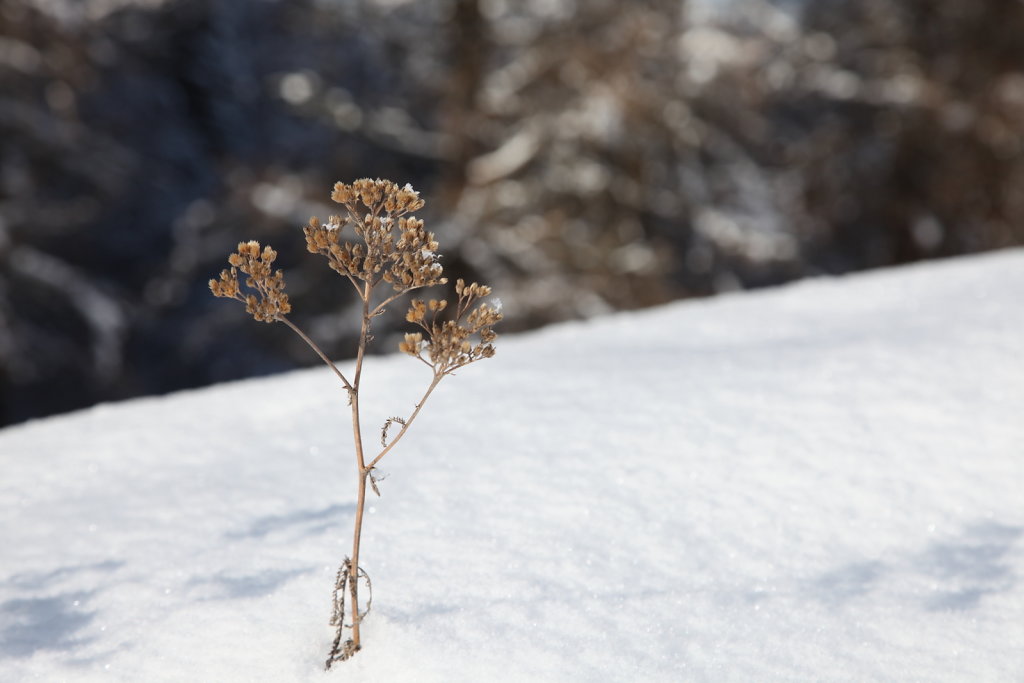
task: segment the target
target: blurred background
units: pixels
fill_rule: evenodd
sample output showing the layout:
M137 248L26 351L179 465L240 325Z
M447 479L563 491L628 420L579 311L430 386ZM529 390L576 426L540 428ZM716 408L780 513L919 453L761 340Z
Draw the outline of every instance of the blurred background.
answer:
M305 249L300 227L311 216L339 212L328 199L332 183L368 176L412 183L428 202L421 215L440 240L447 273L491 283L504 302L504 333L672 300L1024 244L1024 4L1018 0L774 0L56 0L4 0L0 5L0 425L111 400L315 365L317 358L284 327L254 323L237 304L212 298L207 287L239 240L257 239L277 247L298 323L338 359L354 354L356 313L348 285ZM379 322L377 350L391 351L400 316Z

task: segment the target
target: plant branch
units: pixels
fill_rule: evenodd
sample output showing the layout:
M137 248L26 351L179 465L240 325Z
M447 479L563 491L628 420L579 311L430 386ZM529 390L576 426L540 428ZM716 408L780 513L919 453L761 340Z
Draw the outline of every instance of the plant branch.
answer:
M414 421L426 401L444 376L444 373L435 373L433 380L420 400L416 405L415 409L402 428L395 437L370 463L367 468L367 472L374 467L402 438Z
M340 379L351 394L354 390L353 386L313 340L306 335L303 331L283 315L278 315L277 319L284 323L304 340L317 354L323 361Z
M346 274L347 278L352 285L360 296L362 295L359 284L354 276L350 274Z
M406 294L414 288L411 288L400 291L389 297L375 307L371 313L371 316L376 316L383 312L384 308L389 304L402 296Z

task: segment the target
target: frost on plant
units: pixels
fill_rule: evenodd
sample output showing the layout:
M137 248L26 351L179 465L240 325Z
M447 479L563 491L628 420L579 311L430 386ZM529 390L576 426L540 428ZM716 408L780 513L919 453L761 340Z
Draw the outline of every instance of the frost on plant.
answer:
M433 377L409 416L389 416L381 429L379 449L371 451L362 438L359 401L363 364L373 318L382 313L390 303L416 289L446 284L434 235L424 230L424 223L410 214L425 204L409 184L401 187L391 181L362 179L349 184L336 183L330 197L344 208L342 215L330 216L325 224L314 216L303 229L308 251L323 256L333 270L350 281L362 304L361 327L355 367L351 379L342 373L313 340L286 317L291 311L282 271L271 269L277 254L270 246L262 247L254 241L240 243L237 251L228 257L230 267L208 283L215 296L240 300L257 322L282 322L300 336L335 374L348 392L357 469L358 493L351 557L344 558L334 585L332 624L337 630L325 667L354 655L361 648L360 625L370 610L370 578L359 564L360 540L367 484L379 495L374 469L381 459L401 440L440 381L455 370L494 355L494 325L502 319L499 305L480 301L491 294L489 286L457 280L455 288L457 298L451 307L447 300L412 300L405 319L419 330L406 334L398 349L430 367ZM359 598L360 582L366 587L365 605L361 610ZM346 623L346 598L350 603Z

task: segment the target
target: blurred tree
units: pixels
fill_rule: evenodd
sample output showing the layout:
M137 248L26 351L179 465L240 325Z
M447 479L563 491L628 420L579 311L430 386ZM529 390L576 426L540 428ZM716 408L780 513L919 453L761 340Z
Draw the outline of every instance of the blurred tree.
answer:
M412 183L429 200L424 215L443 243L448 274L489 281L503 294L506 330L736 288L1023 243L1024 5L1014 0L882 3L878 0L821 2L614 0L277 1L211 0L6 0L0 7L0 424L109 399L192 386L310 363L304 348L270 327L236 333L245 317L213 300L204 284L240 240L254 238L278 248L299 320L335 358L352 354L353 308L337 308L330 271L305 255L299 228L311 214L331 214L328 196L333 181L375 175ZM379 320L377 336L392 336L401 316Z
M785 92L775 99L786 110L818 111L818 121L809 122L807 143L794 148L792 163L806 164L803 225L814 237L808 256L834 272L1003 247L1024 242L1024 42L1024 4L1008 0L979 3L963 0L936 3L919 0L899 3L832 1L807 4L805 28L824 54L819 79L803 79L801 96Z
M278 339L265 331L242 343L231 332L240 321L214 304L204 282L241 238L274 236L303 224L314 208L323 206L335 177L395 173L395 158L377 155L375 145L337 124L307 115L309 103L323 88L316 69L330 63L336 99L351 91L371 105L388 91L385 78L368 78L383 57L343 16L308 3L252 3L227 0L156 3L40 3L12 0L0 11L0 282L0 423L144 392L161 391L291 367ZM296 282L312 290L305 314L324 313L328 298L315 296L321 274L311 270ZM295 239L281 249L292 258L301 253L302 239ZM339 347L352 339L328 334Z

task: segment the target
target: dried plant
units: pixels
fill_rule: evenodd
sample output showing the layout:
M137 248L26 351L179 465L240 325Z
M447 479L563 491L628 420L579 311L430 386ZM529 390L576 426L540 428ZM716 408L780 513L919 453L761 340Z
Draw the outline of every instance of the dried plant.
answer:
M416 289L445 284L434 235L424 230L422 221L410 215L425 203L410 186L400 187L391 181L362 179L351 184L337 183L330 197L345 208L345 216L331 216L325 224L314 216L304 228L308 252L324 256L332 269L349 280L362 303L361 328L353 376L348 379L311 338L286 317L291 311L282 271L271 269L278 253L268 246L262 248L257 241L243 242L229 258L230 267L208 283L215 296L239 300L258 322L282 322L301 337L342 382L348 393L358 475L358 492L351 558L346 557L336 577L331 624L338 629L325 668L350 657L361 648L360 625L370 609L370 584L368 575L359 565L360 541L367 484L379 495L374 468L402 439L441 380L463 366L494 355L494 325L503 318L498 306L478 301L492 292L488 286L458 280L455 287L458 299L451 312L447 300L412 300L406 319L422 330L406 335L399 349L431 367L432 379L409 417L389 416L381 430L381 449L374 454L367 450L362 435L359 400L364 357L370 340L371 321L395 300ZM361 577L368 590L365 608L360 610L358 592ZM351 600L349 625L344 622L346 593ZM351 227L357 239L353 242L342 239L347 227ZM389 442L388 431L394 424L401 427ZM345 628L351 629L351 637L341 642Z

